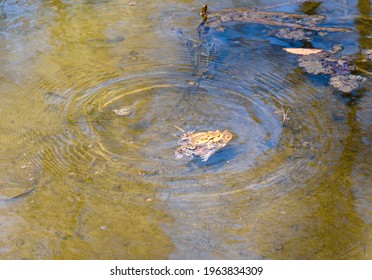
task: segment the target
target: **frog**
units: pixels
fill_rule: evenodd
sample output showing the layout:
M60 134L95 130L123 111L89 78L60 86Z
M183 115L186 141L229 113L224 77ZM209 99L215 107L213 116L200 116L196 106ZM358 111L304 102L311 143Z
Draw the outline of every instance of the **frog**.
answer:
M215 131L198 132L192 131L182 134L180 138L177 143L181 146L175 151L175 159L180 159L184 156L193 157L198 156L205 162L218 150L226 146L227 143L233 138L233 134L226 130L225 129L222 133L219 129Z

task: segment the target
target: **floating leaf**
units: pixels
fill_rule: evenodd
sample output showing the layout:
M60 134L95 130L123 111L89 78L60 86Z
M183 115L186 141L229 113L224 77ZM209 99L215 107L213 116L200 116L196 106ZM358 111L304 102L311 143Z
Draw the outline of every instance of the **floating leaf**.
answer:
M321 49L317 49L299 48L283 48L284 51L294 54L301 55L305 55L316 54L324 51Z

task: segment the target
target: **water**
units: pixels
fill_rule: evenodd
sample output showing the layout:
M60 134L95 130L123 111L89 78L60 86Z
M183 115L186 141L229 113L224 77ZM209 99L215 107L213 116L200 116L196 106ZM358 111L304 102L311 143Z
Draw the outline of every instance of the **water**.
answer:
M190 1L138 1L134 7L125 1L40 1L36 2L1 1L0 44L1 75L0 132L0 258L5 259L290 259L371 259L371 189L370 185L371 85L370 80L355 96L347 97L330 88L327 78L308 75L298 68L295 56L281 50L294 44L265 35L270 27L253 24L235 24L222 33L211 30L200 38L196 30L201 4ZM314 47L328 49L334 44L342 42L345 47L344 53L358 55L361 48L372 48L372 40L364 37L372 32L369 19L371 10L369 1L336 1L323 4L316 10L329 17L328 24L354 28L352 34L334 33L312 40ZM234 134L233 140L204 163L198 158L191 160L176 160L174 156L181 130L187 131L228 130ZM123 106L134 106L134 113L127 117L117 117L112 110ZM298 3L272 8L277 11L298 12L307 8ZM220 1L213 9L244 6L245 1ZM364 71L371 71L371 64L360 63ZM272 5L269 1L257 2L256 6ZM283 121L282 110L288 110L288 119ZM192 48L191 39L203 44Z

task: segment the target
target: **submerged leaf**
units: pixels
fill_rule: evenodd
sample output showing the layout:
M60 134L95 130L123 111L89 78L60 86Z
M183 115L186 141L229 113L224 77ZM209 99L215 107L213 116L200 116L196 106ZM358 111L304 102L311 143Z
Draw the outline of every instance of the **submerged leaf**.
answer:
M359 88L366 80L366 78L360 76L354 75L336 75L338 76L333 76L330 80L330 84L335 88L345 93L349 93L355 89Z
M312 32L308 31L306 31L303 29L283 28L273 31L272 34L276 37L282 39L295 40L310 41L311 39Z
M333 52L322 51L318 53L300 56L298 60L299 62L299 66L303 68L307 73L316 74L314 75L323 74L331 74L344 75L348 74L356 69L354 62L352 58L347 56L341 56Z

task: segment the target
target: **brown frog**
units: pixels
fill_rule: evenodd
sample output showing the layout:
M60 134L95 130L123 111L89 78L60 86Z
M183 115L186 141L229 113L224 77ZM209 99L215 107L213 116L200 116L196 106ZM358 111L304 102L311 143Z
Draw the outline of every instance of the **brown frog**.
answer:
M180 146L175 152L176 159L180 159L184 156L199 156L204 162L208 160L216 151L226 146L226 145L232 138L234 135L227 130L221 132L217 129L216 131L200 132L195 132L191 131L183 134L178 142Z

